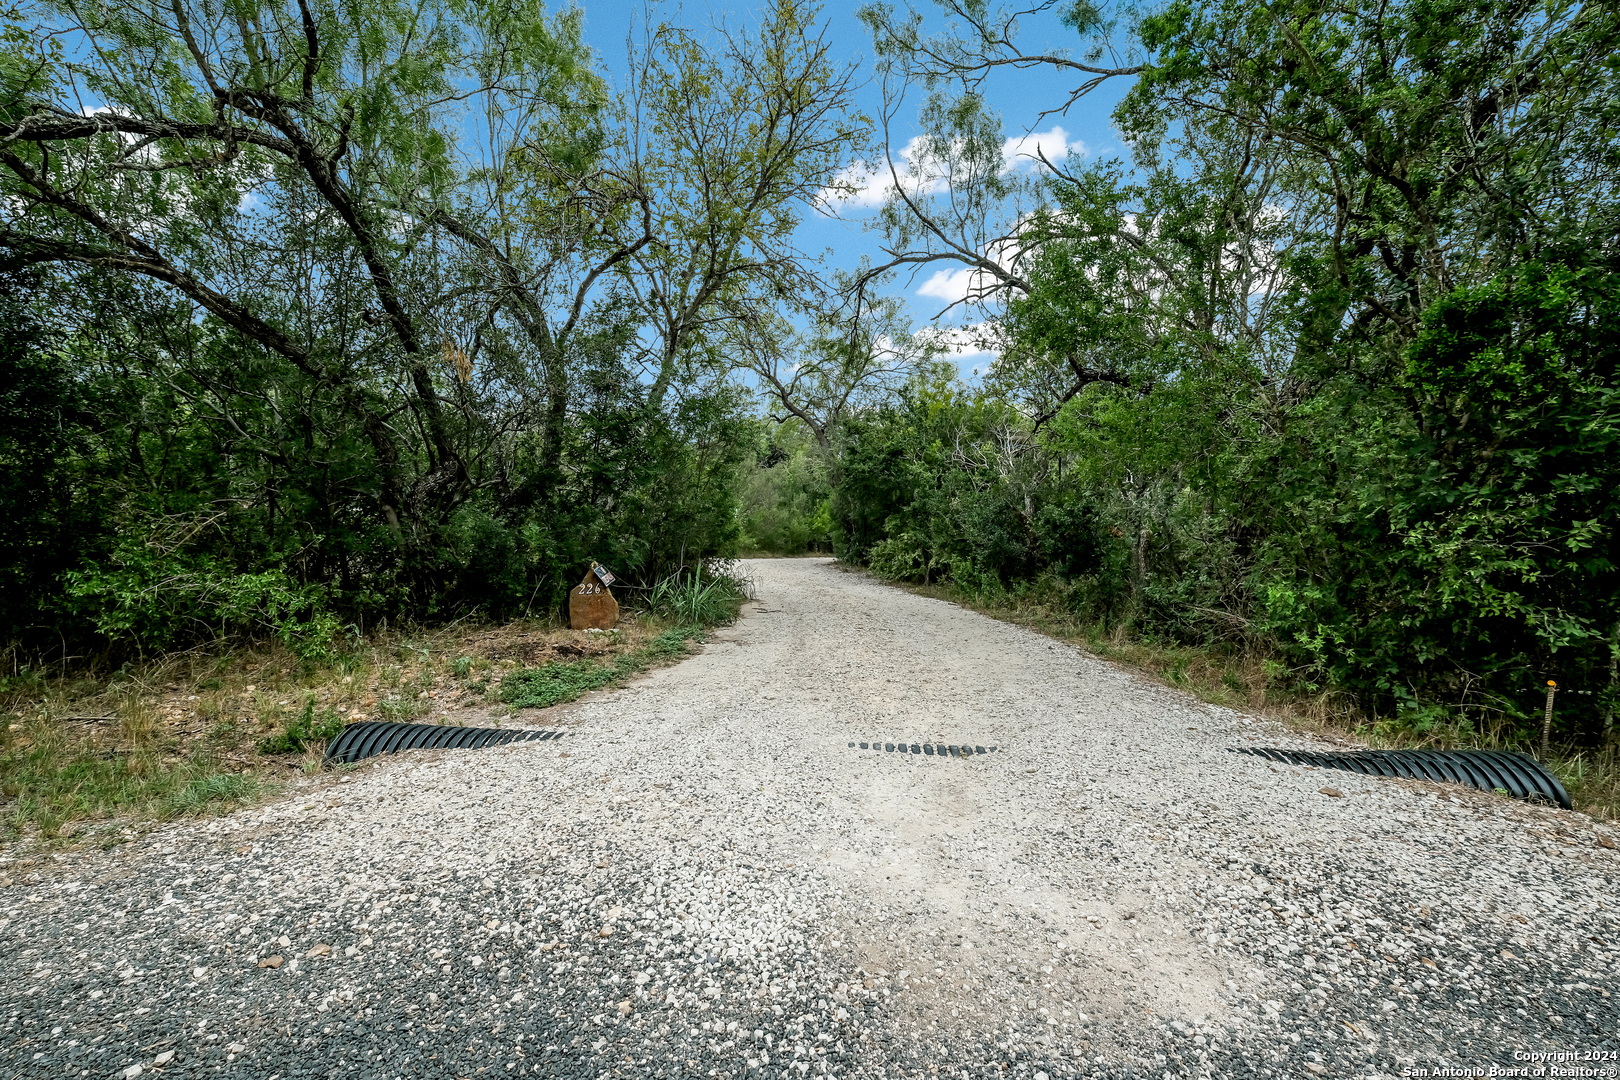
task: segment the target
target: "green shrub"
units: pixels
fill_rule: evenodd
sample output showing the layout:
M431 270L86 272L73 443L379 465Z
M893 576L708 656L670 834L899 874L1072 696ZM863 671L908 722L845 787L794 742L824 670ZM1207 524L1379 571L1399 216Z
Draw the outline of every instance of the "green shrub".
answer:
M708 626L728 623L736 617L738 606L748 598L748 581L730 573L710 570L701 572L678 572L658 582L649 593L648 604L654 613L679 623L700 626Z
M317 713L314 700L306 702L301 712L289 722L283 731L261 742L259 747L262 753L273 754L294 753L301 752L309 746L325 743L340 733L345 725L343 718L329 708Z
M322 587L297 583L279 568L243 574L204 556L186 556L158 551L138 541L128 541L109 561L65 574L68 603L110 641L139 648L162 649L184 641L233 634L252 636L273 635L303 660L329 660L332 643L342 625L326 606L326 592Z

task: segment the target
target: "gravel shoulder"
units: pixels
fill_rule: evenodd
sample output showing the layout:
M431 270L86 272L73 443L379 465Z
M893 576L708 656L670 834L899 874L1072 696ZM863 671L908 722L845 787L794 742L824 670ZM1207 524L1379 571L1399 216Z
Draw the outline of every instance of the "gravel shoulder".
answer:
M1468 791L1281 765L1228 751L1245 745L1310 746L1277 725L1200 702L1022 629L885 586L823 560L752 560L759 601L691 659L566 709L566 739L489 750L403 754L301 783L287 800L213 821L170 826L113 851L66 854L28 867L0 854L0 1078L233 1074L247 1077L696 1076L1401 1076L1415 1068L1514 1066L1547 1052L1610 1076L1620 1047L1620 932L1613 833L1583 817ZM963 760L861 750L859 742L979 744L997 751Z

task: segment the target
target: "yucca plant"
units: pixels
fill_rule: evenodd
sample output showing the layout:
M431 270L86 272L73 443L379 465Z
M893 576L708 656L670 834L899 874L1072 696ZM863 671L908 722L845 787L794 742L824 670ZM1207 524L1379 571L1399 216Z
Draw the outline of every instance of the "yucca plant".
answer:
M657 582L650 591L647 602L655 614L684 625L707 626L729 622L735 618L738 606L749 597L748 581L733 574L713 570L677 572Z

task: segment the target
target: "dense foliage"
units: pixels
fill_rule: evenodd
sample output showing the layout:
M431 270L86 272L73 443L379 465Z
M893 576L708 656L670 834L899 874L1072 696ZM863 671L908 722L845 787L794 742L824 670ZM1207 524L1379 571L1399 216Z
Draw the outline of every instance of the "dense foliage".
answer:
M1278 659L1300 684L1351 690L1367 708L1421 730L1443 725L1516 737L1536 728L1546 679L1560 683L1559 735L1587 745L1611 735L1620 679L1620 60L1620 14L1612 6L1523 0L1266 5L1170 3L1137 26L1145 64L1097 76L1136 78L1114 117L1134 151L1130 162L1074 160L1048 169L1040 209L1020 205L980 291L1002 336L1003 360L980 392L920 383L898 403L850 420L837 466L836 519L844 552L891 576L999 590L1051 581L1084 613L1174 641L1259 650ZM966 35L954 50L906 37L906 24L880 9L869 16L889 50L961 83L955 145L971 143L982 58ZM890 208L907 226L890 234L915 245L921 219L947 212L920 199ZM1078 5L1070 15L1081 30L1100 27L1096 10ZM928 255L962 261L959 244Z
M811 198L835 181L862 129L847 109L850 79L798 5L782 0L749 28L702 36L671 25L645 27L617 93L596 72L575 10L551 15L536 1L269 0L219 5L51 0L10 12L0 47L0 521L0 638L29 652L167 648L223 633L276 634L301 652L321 652L343 628L479 612L493 616L552 610L594 557L644 586L733 549L739 537L734 478L755 444L746 396L713 346L729 327L788 298L812 304L817 281L786 240Z

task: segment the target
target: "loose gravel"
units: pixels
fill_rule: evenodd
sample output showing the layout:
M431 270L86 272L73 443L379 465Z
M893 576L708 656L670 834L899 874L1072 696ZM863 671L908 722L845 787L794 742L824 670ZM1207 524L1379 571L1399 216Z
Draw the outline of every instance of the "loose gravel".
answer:
M1022 629L886 587L820 559L751 562L760 602L693 658L558 713L569 738L486 750L413 752L304 782L286 801L212 822L174 825L117 849L0 864L0 1076L489 1077L999 1077L1406 1076L1409 1069L1522 1067L1533 1054L1575 1055L1554 1067L1612 1076L1616 1058L1617 855L1612 834L1584 817L1463 790L1288 766L1228 752L1237 745L1310 746L1271 723L1207 705ZM861 750L873 741L997 746L967 759Z

